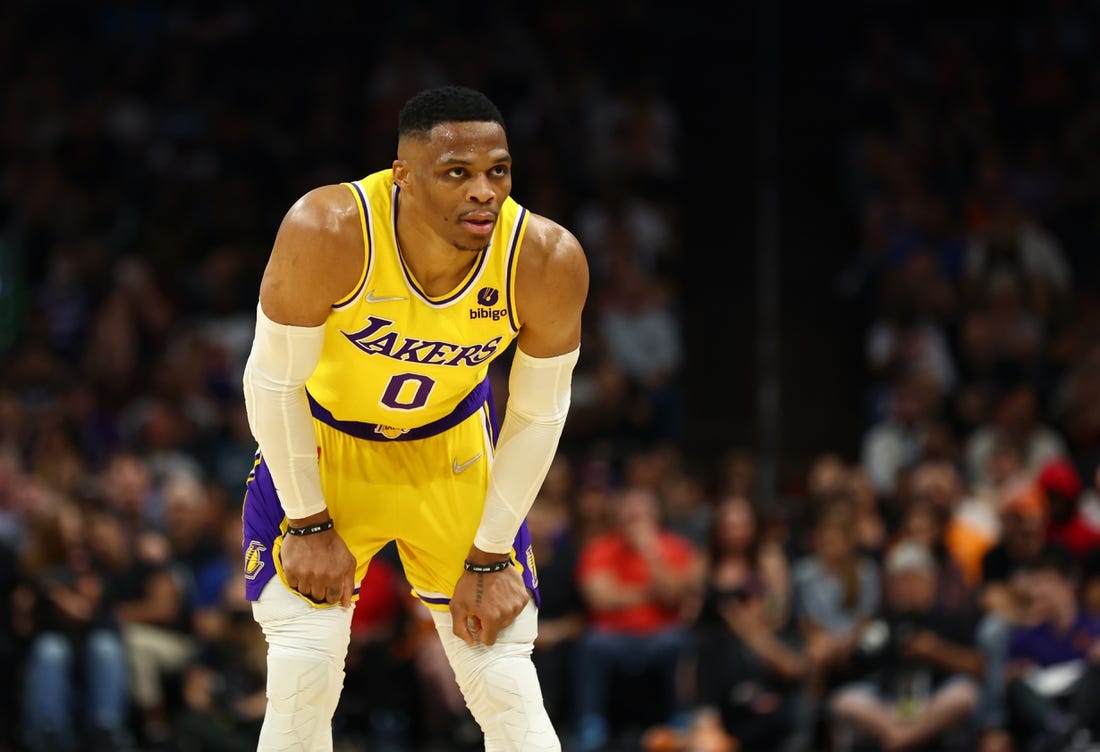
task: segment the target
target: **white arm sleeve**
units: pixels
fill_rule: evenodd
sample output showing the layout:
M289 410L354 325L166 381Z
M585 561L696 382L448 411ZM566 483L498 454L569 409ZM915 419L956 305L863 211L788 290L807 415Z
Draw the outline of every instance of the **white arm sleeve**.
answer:
M515 537L541 486L556 452L569 409L571 389L571 375L579 356L579 348L562 355L546 358L531 357L517 348L509 376L509 395L505 418L497 444L482 519L473 544L482 551L502 554L511 552Z
M319 361L324 339L324 326L303 327L280 324L269 319L258 304L255 339L244 371L243 384L246 409L249 425L271 474L287 518L298 519L323 511L326 506L320 484L316 436L311 415L306 401L304 385Z

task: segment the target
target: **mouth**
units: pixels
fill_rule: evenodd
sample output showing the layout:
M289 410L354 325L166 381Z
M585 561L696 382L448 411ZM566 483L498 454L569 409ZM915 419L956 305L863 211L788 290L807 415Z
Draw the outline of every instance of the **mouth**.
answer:
M481 236L490 235L495 226L496 219L496 215L490 212L472 212L461 217L460 222L465 229L472 234Z

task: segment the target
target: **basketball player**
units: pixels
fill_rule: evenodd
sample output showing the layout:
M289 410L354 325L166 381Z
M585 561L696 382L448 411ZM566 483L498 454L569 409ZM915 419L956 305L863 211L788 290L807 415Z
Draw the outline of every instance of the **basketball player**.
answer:
M331 719L340 697L353 603L372 556L394 539L413 592L430 610L467 703L484 733L486 750L559 750L530 656L536 631L537 577L524 519L555 453L569 407L571 374L578 357L582 309L587 295L588 271L582 248L570 232L510 199L512 163L500 112L482 93L452 86L423 91L409 100L399 115L397 157L390 168L353 182L316 188L297 201L281 223L260 287L255 339L244 376L247 412L259 449L244 501L246 591L268 642L267 708L259 750L331 750ZM506 415L498 432L486 371L515 339Z

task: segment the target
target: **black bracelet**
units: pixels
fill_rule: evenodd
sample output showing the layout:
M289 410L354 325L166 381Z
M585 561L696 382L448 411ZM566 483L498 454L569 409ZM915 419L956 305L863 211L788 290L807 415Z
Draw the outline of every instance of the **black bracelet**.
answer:
M297 528L291 527L288 522L287 532L292 535L301 536L311 535L333 529L334 525L334 521L330 518L324 522Z
M487 565L482 565L474 564L468 561L464 561L464 569L469 572L473 572L479 574L486 574L500 572L513 565L511 558L502 561Z

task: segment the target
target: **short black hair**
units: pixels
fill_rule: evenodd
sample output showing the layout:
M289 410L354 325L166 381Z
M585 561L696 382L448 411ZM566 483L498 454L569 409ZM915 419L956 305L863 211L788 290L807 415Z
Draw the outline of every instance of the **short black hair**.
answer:
M482 92L464 86L447 85L421 91L406 102L398 117L398 137L425 138L437 124L454 122L494 122L504 126L502 115L496 105Z

